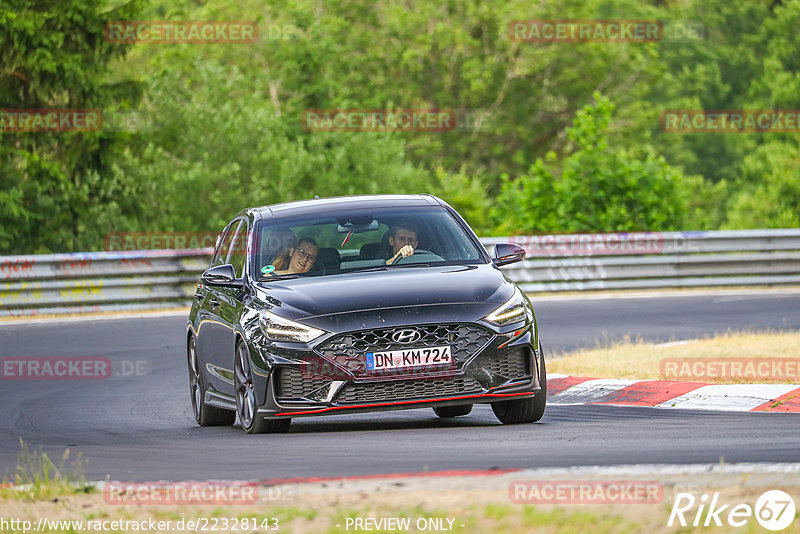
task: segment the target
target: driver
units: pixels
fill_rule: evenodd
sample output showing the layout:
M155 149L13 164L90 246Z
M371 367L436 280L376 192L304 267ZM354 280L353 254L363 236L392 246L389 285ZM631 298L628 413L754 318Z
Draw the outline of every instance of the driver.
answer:
M386 260L386 265L391 265L401 257L407 257L413 254L418 245L418 231L417 226L407 222L402 222L393 226L390 230L388 242L392 249L391 253L394 254L390 258Z

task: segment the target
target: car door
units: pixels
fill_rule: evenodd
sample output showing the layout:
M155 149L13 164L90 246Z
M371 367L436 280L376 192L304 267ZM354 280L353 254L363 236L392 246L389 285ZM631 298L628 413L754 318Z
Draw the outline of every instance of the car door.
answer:
M219 309L221 304L219 287L203 284L196 297L200 300L197 322L197 353L200 364L205 367L205 374L208 384L218 391L225 385L226 381L219 371L215 354L217 350L215 339L220 336L220 326ZM210 267L226 264L235 233L241 223L238 218L230 223L223 231L212 259Z
M214 322L209 330L211 339L212 352L208 361L211 365L214 378L212 382L216 390L230 395L234 395L233 372L233 365L235 349L235 325L241 310L241 303L240 299L242 291L241 287L214 287L209 290L214 296ZM227 254L224 263L233 265L237 278L241 278L243 273L248 227L246 221L239 219L238 224L231 227L231 238L228 244Z

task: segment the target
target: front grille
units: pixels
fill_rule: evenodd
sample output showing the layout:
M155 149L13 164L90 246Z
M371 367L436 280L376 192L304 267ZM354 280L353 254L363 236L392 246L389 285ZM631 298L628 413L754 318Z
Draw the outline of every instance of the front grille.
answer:
M289 367L276 369L277 377L275 381L276 387L276 397L281 398L302 398L307 397L315 391L330 384L330 380L321 379L303 375L300 370Z
M365 376L365 353L370 352L406 349L416 347L450 345L456 369L461 369L468 359L482 350L496 336L492 332L474 324L432 324L428 325L406 326L360 331L335 336L318 347L317 351L327 359L351 371L355 377ZM420 339L410 344L401 344L392 340L392 336L400 330L416 329L422 335Z
M355 403L437 397L481 392L482 388L477 381L470 377L459 377L451 379L421 380L391 381L349 384L340 394L337 400L342 403Z
M530 375L529 364L529 359L526 355L525 349L520 347L499 355L482 355L476 359L470 368L482 368L494 375L499 375L509 380Z

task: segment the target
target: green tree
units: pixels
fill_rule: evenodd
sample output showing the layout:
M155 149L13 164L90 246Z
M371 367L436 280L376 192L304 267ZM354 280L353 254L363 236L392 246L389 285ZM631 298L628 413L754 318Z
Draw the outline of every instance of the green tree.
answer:
M527 232L546 231L647 231L680 229L685 222L688 205L680 170L671 167L649 145L639 149L613 150L608 148L607 131L614 105L606 98L595 93L596 105L588 105L578 112L567 135L576 149L565 158L559 169L557 157L553 153L544 161L538 159L527 174L514 180L505 180L493 215L497 221L499 234L514 229Z
M26 253L85 249L98 240L101 230L99 215L110 203L127 202L127 186L123 183L110 183L108 169L117 145L122 139L119 134L100 130L93 132L0 132L0 253ZM125 81L114 80L109 71L109 63L125 54L126 47L107 43L103 39L103 24L109 19L134 17L138 9L133 2L107 12L96 0L67 0L55 3L46 1L6 0L0 7L0 92L4 109L78 108L103 110L113 104L134 101L138 93L136 85Z
M465 168L456 173L450 173L438 166L434 171L434 181L426 188L429 192L443 199L459 212L477 233L485 235L490 229L489 221L486 215L489 211L492 204L481 176L475 175L468 175Z
M747 228L800 228L800 151L796 145L776 140L761 146L755 153L745 158L743 167L742 180L745 186L731 198L726 228L740 229Z
M151 10L154 18L254 20L260 24L259 43L250 46L139 47L132 63L157 75L163 70L180 69L189 77L195 66L209 61L240 68L243 85L260 94L265 106L279 103L283 119L297 131L305 108L434 108L463 110L457 129L441 133L417 133L400 136L408 162L431 171L441 166L446 172L481 176L490 194L496 194L501 173L518 174L549 150L561 150L566 141L562 134L577 110L591 100L592 91L601 86L621 104L636 103L642 88L652 80L649 72L654 61L657 44L583 43L530 44L513 41L508 34L510 21L531 19L658 18L664 11L629 0L570 2L551 0L534 3L518 0L500 3L477 0L462 2L415 2L411 10L407 1L344 0L334 3L305 0L290 2L249 0L233 3L223 0L212 0L201 5L186 1L160 3ZM484 118L477 129L466 119Z
M730 198L726 228L794 228L800 226L800 145L795 134L770 133L756 136L763 141L758 148L747 154L742 160L734 194ZM775 7L774 16L765 21L761 33L763 41L767 43L762 76L753 79L750 88L750 95L755 107L762 109L772 109L795 110L800 109L800 57L797 52L800 47L800 36L796 30L800 25L800 0L792 0Z
M480 232L645 228L773 226L796 220L792 192L798 145L794 135L730 135L665 133L658 126L663 109L799 108L798 58L800 0L697 0L643 3L630 0L463 1L453 2L274 0L152 0L138 11L131 2L113 11L88 0L58 2L10 0L0 5L0 91L3 107L77 107L121 110L138 118L137 126L94 133L0 133L0 250L22 252L97 248L106 230L214 230L241 206L319 195L379 192L433 192L454 205ZM460 122L455 130L439 133L324 133L304 131L300 119L308 108L434 108L459 110L459 117L482 118L479 129ZM260 29L258 43L236 45L110 45L101 40L102 22L118 19L163 20L254 20ZM517 19L663 19L669 29L694 28L698 35L667 35L657 43L520 43L509 37L509 23ZM615 103L614 121L604 120L601 109L587 111L597 90ZM131 79L141 81L147 96L140 101ZM778 209L751 209L756 197Z
M120 221L113 230L219 230L236 212L245 207L311 197L379 193L416 193L426 191L427 179L425 171L406 162L401 138L398 134L335 132L307 133L298 128L299 121L287 117L261 91L252 89L245 74L238 67L207 60L183 71L176 68L164 71L150 80L138 125L140 143L131 144L123 159L119 160L114 173L148 186L147 192L139 197L146 215L136 221Z

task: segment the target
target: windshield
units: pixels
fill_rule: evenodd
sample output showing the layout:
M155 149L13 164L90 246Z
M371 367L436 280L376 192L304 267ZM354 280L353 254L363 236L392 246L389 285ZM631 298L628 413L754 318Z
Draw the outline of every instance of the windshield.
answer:
M454 217L443 207L425 207L421 208L390 208L319 214L297 218L262 221L255 227L251 270L255 278L268 279L304 276L327 276L366 270L376 271L410 267L427 267L436 265L485 263L485 256Z

